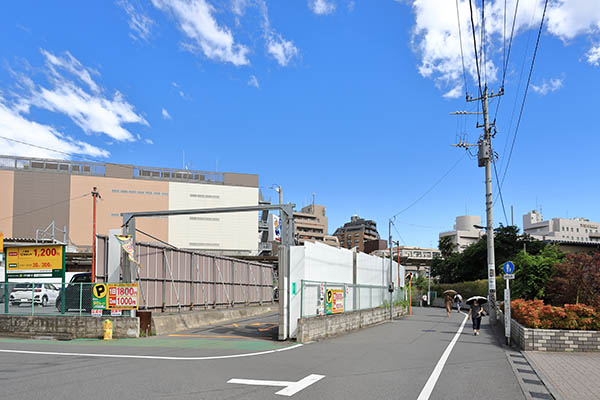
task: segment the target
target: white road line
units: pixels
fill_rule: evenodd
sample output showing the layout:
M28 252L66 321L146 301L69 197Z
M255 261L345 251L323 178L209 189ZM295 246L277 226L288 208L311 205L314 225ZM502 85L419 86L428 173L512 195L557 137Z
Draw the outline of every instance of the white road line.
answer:
M302 346L302 344L298 344L287 347L281 349L250 353L216 356L194 357L177 357L161 356L139 355L111 354L89 353L72 353L60 352L38 351L15 350L5 349L0 349L0 353L8 353L25 354L42 355L65 356L87 357L106 358L146 359L162 360L185 361L214 360L256 356L291 350Z
M431 394L449 356L460 336L463 330L465 324L468 318L468 314L461 312L465 317L460 326L457 332L454 336L452 340L442 355L425 385L422 390L417 400L428 400Z
M237 384L252 385L266 386L285 387L274 394L285 396L292 396L300 391L322 379L326 376L322 375L312 374L296 382L286 381L256 380L232 378L227 383Z

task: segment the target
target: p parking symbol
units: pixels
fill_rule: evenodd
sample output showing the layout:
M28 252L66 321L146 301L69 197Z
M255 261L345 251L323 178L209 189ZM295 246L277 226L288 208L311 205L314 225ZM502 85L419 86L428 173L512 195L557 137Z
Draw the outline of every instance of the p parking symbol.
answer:
M106 296L107 292L107 288L106 284L95 284L93 288L93 293L94 297L98 298L102 298Z

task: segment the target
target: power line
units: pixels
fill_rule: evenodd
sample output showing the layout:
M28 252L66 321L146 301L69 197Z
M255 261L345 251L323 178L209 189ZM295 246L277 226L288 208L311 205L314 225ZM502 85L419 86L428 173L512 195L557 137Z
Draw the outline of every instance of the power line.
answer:
M465 86L465 93L469 94L468 93L467 79L465 66L463 48L462 40L461 25L458 0L456 0L457 19L458 23L459 39L460 45L461 55L463 74Z
M508 170L514 148L515 143L523 113L524 107L526 100L534 66L538 49L544 22L548 3L548 0L545 0L544 8L538 32L538 34L532 60L523 98L519 115L512 142L511 147L505 168L503 174L502 181L500 184L500 188L503 184Z
M90 195L90 193L86 193L86 194L79 196L74 197L69 199L58 202L42 207L22 213L13 215L11 216L0 218L0 221L4 220L18 217L30 214L39 211L59 205L65 203L82 198Z
M503 62L503 69L502 82L500 87L502 91L505 83L505 79L511 52L517 15L519 3L519 0L517 0L516 3L513 17L513 21L511 30L511 34L509 42L508 52L506 54L506 42L504 42L505 54L505 58ZM494 116L494 123L496 120L501 100L500 97L497 102L496 109ZM504 30L506 27L506 0L505 0L504 17Z
M476 41L475 25L473 15L472 0L469 0L471 22L473 39L474 49L476 62L476 66L478 78L479 94L482 95L481 75L480 72L478 54L477 46Z
M98 162L105 162L103 161L95 160L91 159L87 159L86 157L74 155L74 154L55 149L50 148L30 143L26 142L0 135L0 138L17 143L45 150L50 151L61 154L67 155L67 156L80 158L85 161Z
M465 155L464 155L458 159L437 181L420 196L406 207L397 213L392 216L392 219L399 215L403 213L415 205L434 189L442 180L448 176L457 165L461 162Z
M399 231L393 221L391 221L391 223L399 237L404 244L405 245L407 245L402 236L399 232Z
M508 221L505 207L502 193L502 189L499 183L498 175L496 166L496 162L494 158L492 158L493 165L499 194L501 201L502 208L506 223L507 227L508 225Z

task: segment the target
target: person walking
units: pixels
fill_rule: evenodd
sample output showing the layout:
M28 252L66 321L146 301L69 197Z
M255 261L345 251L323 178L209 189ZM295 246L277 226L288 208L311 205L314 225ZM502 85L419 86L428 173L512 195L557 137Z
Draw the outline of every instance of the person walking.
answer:
M452 306L452 298L449 294L445 295L445 305L447 313L447 316L450 317Z
M474 335L479 335L481 321L484 311L483 307L479 303L479 302L476 298L472 303L469 312L468 316L472 318Z
M454 297L454 301L457 307L457 312L459 312L460 314L463 299L461 295L457 293Z

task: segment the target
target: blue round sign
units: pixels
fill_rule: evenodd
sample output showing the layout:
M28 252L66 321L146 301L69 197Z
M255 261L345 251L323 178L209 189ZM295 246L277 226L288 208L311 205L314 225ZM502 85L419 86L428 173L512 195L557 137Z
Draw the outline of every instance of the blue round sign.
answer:
M505 274L513 274L514 272L514 265L511 261L507 261L504 265L504 270Z

